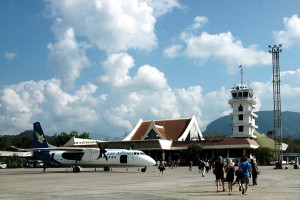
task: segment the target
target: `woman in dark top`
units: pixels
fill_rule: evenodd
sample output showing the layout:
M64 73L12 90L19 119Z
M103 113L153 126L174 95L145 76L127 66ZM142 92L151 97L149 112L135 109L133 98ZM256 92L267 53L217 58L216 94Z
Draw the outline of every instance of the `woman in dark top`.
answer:
M235 169L234 164L231 159L230 159L226 168L226 180L228 183L228 190L230 196L232 193L232 189L235 173Z

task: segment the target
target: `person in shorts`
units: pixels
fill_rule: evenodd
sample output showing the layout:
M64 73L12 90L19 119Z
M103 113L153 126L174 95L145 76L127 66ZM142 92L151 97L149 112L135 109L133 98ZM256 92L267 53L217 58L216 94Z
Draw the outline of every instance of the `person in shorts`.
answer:
M163 160L162 159L159 163L158 167L159 171L159 176L164 176L165 165L165 161Z
M217 192L219 192L219 186L222 185L223 189L223 191L225 191L224 184L224 177L225 171L224 166L223 159L220 155L215 163L215 166L214 171L216 179Z
M249 177L252 170L250 162L249 164L247 160L248 159L247 156L243 156L241 160L241 163L239 165L239 170L243 175L243 177L241 181L242 185L242 194L248 195L247 194L247 193L249 182Z

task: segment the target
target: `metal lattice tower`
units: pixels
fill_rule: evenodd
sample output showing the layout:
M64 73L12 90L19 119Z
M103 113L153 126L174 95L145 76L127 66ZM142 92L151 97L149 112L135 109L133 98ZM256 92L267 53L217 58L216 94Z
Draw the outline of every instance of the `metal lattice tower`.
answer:
M273 91L274 111L274 125L275 143L275 147L277 160L280 165L279 167L282 168L282 138L281 109L280 85L280 74L279 55L281 51L282 53L282 46L280 43L279 45L269 46L269 53L273 54L272 55L273 75Z

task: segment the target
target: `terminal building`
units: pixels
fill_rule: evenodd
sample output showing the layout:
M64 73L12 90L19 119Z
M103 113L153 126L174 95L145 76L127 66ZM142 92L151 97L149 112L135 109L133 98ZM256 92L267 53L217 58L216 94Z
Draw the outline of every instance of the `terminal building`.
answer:
M252 89L241 83L231 89L231 98L228 102L232 108L232 113L230 113L232 119L232 123L227 125L232 127L232 134L228 137L220 139L212 139L206 140L202 134L196 119L195 116L188 118L157 120L146 120L140 119L132 131L121 141L110 141L112 142L99 141L109 149L129 149L131 148L141 150L152 157L157 160L182 160L181 151L188 148L191 145L200 145L202 149L199 156L203 159L216 159L218 156L227 157L238 159L244 155L246 155L251 158L253 150L258 148L261 146L275 149L275 141L268 137L257 132L256 130L257 126L255 121L258 117L254 112L257 101ZM67 143L68 146L86 142L77 138L71 142ZM96 145L96 140L92 142Z

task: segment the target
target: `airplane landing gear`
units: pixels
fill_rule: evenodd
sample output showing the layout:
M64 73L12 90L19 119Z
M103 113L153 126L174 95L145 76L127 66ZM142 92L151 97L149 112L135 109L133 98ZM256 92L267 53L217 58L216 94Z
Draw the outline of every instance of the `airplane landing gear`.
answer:
M104 171L110 171L110 167L104 167Z
M73 168L73 172L75 173L79 173L80 171L80 167L76 166L74 167Z
M141 172L146 172L147 167L145 167L141 169Z

